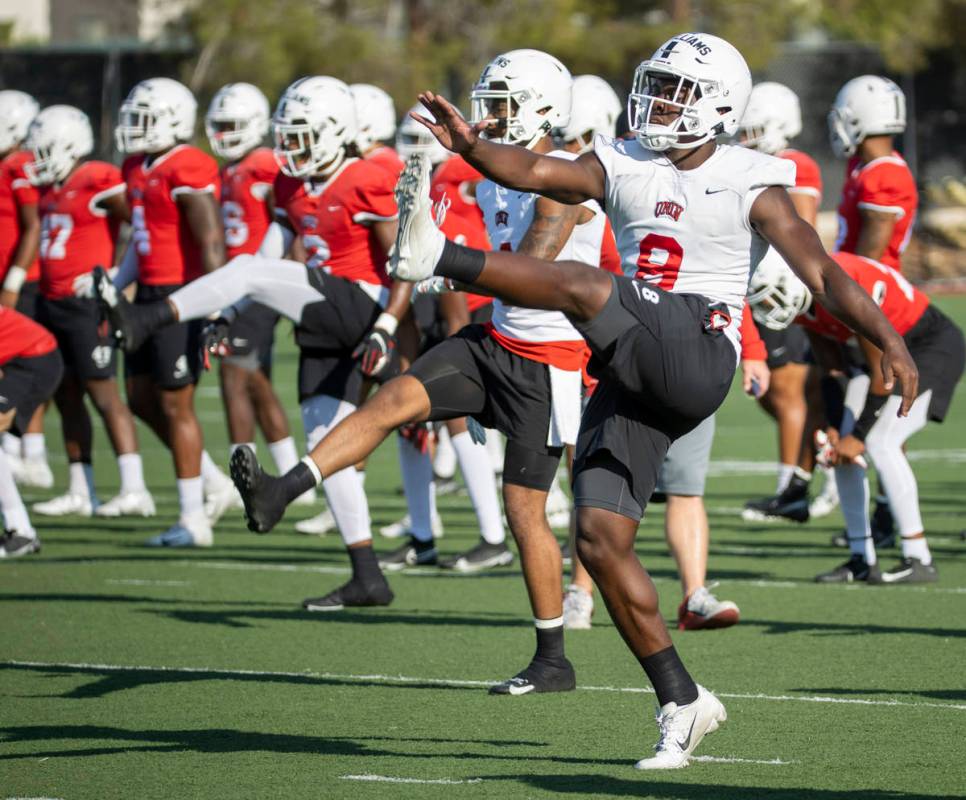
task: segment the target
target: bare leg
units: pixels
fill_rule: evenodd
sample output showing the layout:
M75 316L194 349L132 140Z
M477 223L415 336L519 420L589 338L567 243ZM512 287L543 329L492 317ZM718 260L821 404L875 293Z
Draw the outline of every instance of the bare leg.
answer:
M173 457L176 474L179 479L189 479L201 476L201 455L203 447L203 434L193 406L194 386L190 385L170 390L160 389L160 404L170 432L170 447Z
M562 616L562 565L559 545L548 524L545 510L547 497L547 492L508 483L503 486L503 493L507 519L519 550L524 577L534 617L538 619L553 619Z
M694 591L705 584L707 567L709 534L708 520L702 497L694 496L668 495L665 522L665 534L668 545L677 564L684 598L688 598Z
M95 379L87 381L86 390L103 420L116 455L121 455L138 452L138 445L135 424L131 411L121 398L115 378Z

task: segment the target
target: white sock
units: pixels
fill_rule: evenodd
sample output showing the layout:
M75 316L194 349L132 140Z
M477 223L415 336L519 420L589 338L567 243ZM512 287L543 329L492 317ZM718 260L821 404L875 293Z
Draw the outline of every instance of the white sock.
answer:
M22 436L23 456L25 460L46 460L45 434L41 433L29 433Z
M120 489L122 493L146 491L143 472L143 460L138 452L118 455L117 460L120 476Z
M781 463L779 466L776 487L776 495L781 494L788 485L795 470L796 465Z
M901 541L902 556L906 558L916 558L925 565L931 564L932 559L926 538L923 536L914 538L902 536Z
M216 465L207 450L203 450L201 458L201 475L203 483L208 490L213 490L221 488L226 482L230 480L226 474Z
M436 453L433 462L433 471L435 476L444 480L450 480L454 477L457 464L457 455L452 444L448 429L445 425L441 425L437 433Z
M500 507L495 475L486 448L473 442L469 432L462 432L451 439L466 486L477 516L482 536L487 543L496 545L504 543L506 536Z
M289 436L275 442L268 443L268 449L274 461L279 475L282 475L286 473L297 464L299 460L297 448L293 437Z
M177 479L177 488L181 515L181 519L189 519L204 511L204 478L199 476L194 478Z
M502 435L497 431L493 429L486 429L487 438L485 446L489 455L494 473L498 476L502 476L504 459L504 443Z
M81 462L71 462L69 465L69 492L72 494L87 497L92 501L95 499L92 464Z
M32 538L36 536L18 490L8 463L6 453L0 450L0 509L2 513L5 529L15 530L22 535Z
M862 556L868 565L874 565L877 561L874 545L872 540L868 507L869 499L869 484L865 469L853 464L844 464L835 467L836 480L840 496L841 509L846 522L847 536L851 553Z
M6 431L2 436L2 449L7 455L20 459L22 450L22 443L20 438Z
M410 516L412 533L418 541L427 542L433 539L431 522L432 504L433 465L428 452L422 452L400 434L398 438L398 451L404 491Z
M357 470L360 483L364 490L366 479L366 469Z
M250 448L253 452L257 452L257 447L255 442L244 442L240 443L233 443L229 445L229 460L237 449L244 446Z

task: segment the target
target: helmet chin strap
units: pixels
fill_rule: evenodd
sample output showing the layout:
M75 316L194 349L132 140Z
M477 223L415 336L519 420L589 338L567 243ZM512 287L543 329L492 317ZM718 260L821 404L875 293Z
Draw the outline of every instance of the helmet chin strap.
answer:
M335 157L327 164L317 170L314 174L326 178L330 177L344 162L346 159L346 147L343 145Z

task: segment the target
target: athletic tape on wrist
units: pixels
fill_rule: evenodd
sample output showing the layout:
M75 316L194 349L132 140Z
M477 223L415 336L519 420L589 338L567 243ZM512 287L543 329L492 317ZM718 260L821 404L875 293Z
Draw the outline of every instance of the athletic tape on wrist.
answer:
M384 330L391 336L395 335L398 325L398 319L389 313L387 312L382 312L373 327L376 329Z
M10 266L3 284L3 290L13 292L19 292L25 281L27 274L26 270L18 266L14 265Z

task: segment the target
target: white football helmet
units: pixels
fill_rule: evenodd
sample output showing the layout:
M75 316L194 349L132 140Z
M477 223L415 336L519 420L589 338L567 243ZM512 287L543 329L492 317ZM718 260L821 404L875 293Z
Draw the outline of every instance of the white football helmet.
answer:
M769 154L773 155L785 149L791 139L800 134L802 130L802 122L799 98L791 89L777 82L762 82L753 87L748 104L739 126L739 135L742 145Z
M220 89L213 98L205 116L205 129L211 147L215 154L227 160L237 160L260 145L266 137L269 127L270 109L268 101L260 89L249 83L240 82L228 84Z
M417 154L428 158L430 163L434 166L446 160L451 155L438 141L429 130L410 116L411 113L417 113L430 120L435 121L434 115L421 104L417 104L408 111L397 129L395 147L400 158L405 161L409 156Z
M62 182L81 159L91 154L94 148L93 132L88 116L78 108L66 105L55 105L43 109L30 125L25 145L32 153L34 160L24 165L24 171L29 181L35 185L45 185Z
M196 119L197 103L193 95L187 87L175 80L161 77L144 80L135 85L120 107L119 122L115 130L117 146L122 153L156 153L167 149L180 142L186 142L193 136Z
M809 290L774 249L770 248L759 264L750 281L747 299L755 321L771 330L780 331L790 326L799 315L808 310L812 302L812 296Z
M396 114L393 99L383 90L371 84L353 84L349 87L355 102L358 131L355 143L361 152L365 152L378 143L392 140L396 131Z
M522 145L529 149L555 128L562 128L568 124L571 112L573 80L569 71L559 60L544 52L530 49L518 49L498 56L487 65L471 93L472 121L495 120L484 133L489 140Z
M724 39L704 33L683 33L672 37L636 68L627 108L629 126L644 147L659 152L673 148L692 149L723 135L733 136L747 105L752 85L751 74L741 53Z
M586 152L592 148L594 138L598 133L611 137L615 136L617 120L622 110L622 104L617 94L606 81L596 75L580 75L573 79L571 114L568 124L558 129L559 137L565 142L579 141L580 153Z
M21 91L13 90L2 90L0 94L0 153L4 153L15 148L22 143L26 136L31 123L39 111L39 105L33 97Z
M874 135L890 135L902 133L906 126L906 107L904 94L898 85L883 76L863 75L849 81L840 89L828 117L830 139L833 150L839 157L847 157L854 154L858 146L866 137Z
M344 160L346 147L355 141L357 134L355 103L349 87L339 79L323 76L301 78L285 89L272 118L272 128L275 158L282 172L292 177L305 177L315 174L331 174Z

